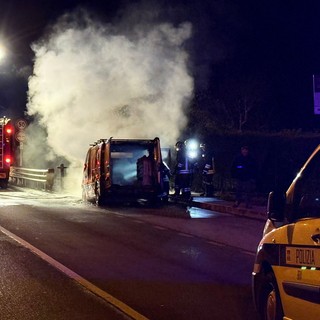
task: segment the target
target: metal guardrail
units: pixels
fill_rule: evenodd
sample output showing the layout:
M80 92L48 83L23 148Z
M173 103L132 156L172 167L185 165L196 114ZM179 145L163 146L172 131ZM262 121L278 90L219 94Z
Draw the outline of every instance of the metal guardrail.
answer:
M10 183L20 186L38 189L43 189L47 191L52 191L53 186L54 182L54 169L34 169L18 167L11 167L9 176L10 180Z

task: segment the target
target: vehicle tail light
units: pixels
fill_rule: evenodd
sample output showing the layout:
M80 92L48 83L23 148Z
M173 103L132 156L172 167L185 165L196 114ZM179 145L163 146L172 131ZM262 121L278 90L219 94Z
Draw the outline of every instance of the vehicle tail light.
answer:
M8 165L10 165L12 161L12 158L9 156L5 156L5 163Z
M10 126L6 126L5 131L8 135L11 135L13 132L13 128Z

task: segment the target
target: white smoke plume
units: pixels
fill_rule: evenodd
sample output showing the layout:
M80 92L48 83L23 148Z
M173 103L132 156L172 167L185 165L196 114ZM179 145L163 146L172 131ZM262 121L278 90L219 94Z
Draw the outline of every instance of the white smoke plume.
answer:
M71 162L78 161L83 162L89 144L101 138L149 138L160 137L162 146L173 146L186 124L185 110L193 94L193 81L188 71L188 55L184 48L184 44L191 35L191 26L188 22L175 27L168 23L161 23L145 27L141 24L130 28L130 32L121 32L113 25L105 25L87 17L77 20L78 15L69 15L59 20L49 37L33 45L35 56L33 75L29 79L28 115L36 115L47 131L47 142L57 155L65 156Z

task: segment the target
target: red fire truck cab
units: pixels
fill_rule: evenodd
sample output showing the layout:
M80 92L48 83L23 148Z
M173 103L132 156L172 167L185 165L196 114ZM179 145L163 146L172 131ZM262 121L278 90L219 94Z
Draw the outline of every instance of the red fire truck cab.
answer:
M100 139L90 147L87 153L84 165L82 185L82 197L84 201L93 202L99 205L117 202L132 202L140 200L145 200L151 203L167 202L169 190L168 176L169 171L167 166L163 163L162 158L159 137L151 140L135 139L110 139Z
M3 116L0 120L0 188L7 188L9 179L10 167L13 163L14 148L14 142L13 138L14 134L14 128L11 122L11 120Z

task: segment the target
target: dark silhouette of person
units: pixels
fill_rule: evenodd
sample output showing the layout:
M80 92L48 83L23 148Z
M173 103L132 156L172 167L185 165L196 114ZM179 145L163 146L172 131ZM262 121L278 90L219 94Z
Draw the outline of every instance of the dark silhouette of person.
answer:
M235 207L239 206L241 202L245 201L245 204L248 209L251 205L251 198L255 188L255 184L256 176L257 169L255 160L249 153L249 146L242 146L240 154L236 156L232 164L231 171L231 177L235 180L236 186Z

